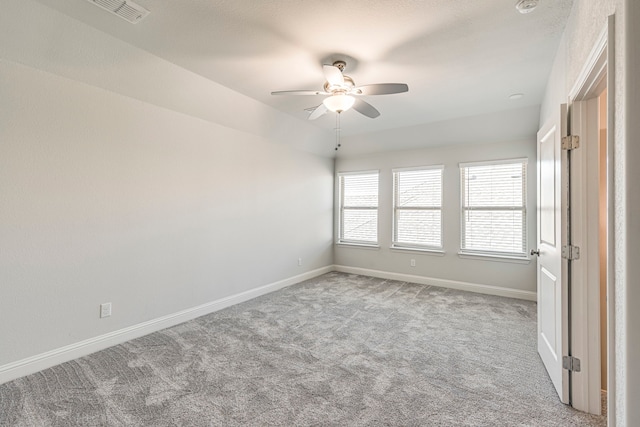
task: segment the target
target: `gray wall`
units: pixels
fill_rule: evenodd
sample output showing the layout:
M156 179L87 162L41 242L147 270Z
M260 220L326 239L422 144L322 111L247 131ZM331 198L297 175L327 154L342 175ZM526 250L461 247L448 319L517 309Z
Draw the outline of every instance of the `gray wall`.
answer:
M640 221L637 216L640 211L640 192L637 187L640 180L640 123L638 116L640 109L640 84L638 78L640 71L640 28L637 24L640 20L640 3L635 0L625 0L627 11L625 16L626 42L623 46L625 53L625 71L624 82L628 97L625 101L624 131L626 135L624 142L624 157L616 159L616 166L620 168L625 167L619 175L623 175L625 183L620 192L616 191L616 196L624 198L623 209L619 219L620 227L627 237L624 242L624 249L619 257L616 257L616 278L624 284L624 299L618 298L624 305L624 345L625 359L624 364L620 367L621 375L626 375L627 380L624 385L624 392L627 405L624 415L629 425L640 420L640 405L632 404L640 401L640 367L637 363L640 358L640 313L638 306L640 302L640 265L638 261L640 252Z
M3 3L0 24L0 360L3 365L297 275L332 264L333 159L306 152L312 143L332 141L314 128L214 84L27 0ZM99 303L113 302L113 317L98 319ZM194 95L192 110L186 112L179 91ZM206 98L210 96L211 109L226 107L227 113L208 117ZM21 17L28 16L42 25L27 25ZM173 89L159 96L166 86Z
M338 245L335 250L335 264L340 265L406 274L535 292L536 288L535 261L524 264L510 261L482 258L461 258L458 254L460 247L460 193L459 162L466 162L518 158L528 158L527 199L528 242L535 242L536 230L536 161L536 142L534 138L524 140L491 144L470 144L405 151L389 152L366 156L340 157L336 160L336 172L366 170L380 170L379 199L379 216L378 229L380 248L376 250ZM392 228L392 168L435 165L444 164L443 201L443 239L445 255L438 255L390 249ZM410 267L410 259L416 259L416 267ZM350 144L348 138L343 145Z

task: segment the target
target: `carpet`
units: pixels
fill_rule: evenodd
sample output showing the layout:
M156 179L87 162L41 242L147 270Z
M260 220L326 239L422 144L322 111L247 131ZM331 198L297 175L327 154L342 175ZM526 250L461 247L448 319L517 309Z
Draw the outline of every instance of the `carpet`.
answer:
M526 301L334 272L93 354L5 384L0 385L0 426L17 426L377 426L606 426L606 418L584 414L560 403L536 351L536 303Z

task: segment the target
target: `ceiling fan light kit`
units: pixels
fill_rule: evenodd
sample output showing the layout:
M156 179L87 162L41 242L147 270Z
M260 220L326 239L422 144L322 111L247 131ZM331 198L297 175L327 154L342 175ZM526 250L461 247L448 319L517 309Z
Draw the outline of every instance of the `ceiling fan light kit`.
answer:
M324 106L329 110L333 112L341 113L351 108L355 102L355 98L351 96L340 93L339 94L333 95L326 98L323 101Z

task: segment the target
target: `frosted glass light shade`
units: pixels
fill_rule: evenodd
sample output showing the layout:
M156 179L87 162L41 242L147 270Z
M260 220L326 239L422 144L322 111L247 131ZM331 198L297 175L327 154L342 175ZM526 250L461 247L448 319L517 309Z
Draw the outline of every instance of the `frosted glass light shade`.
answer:
M326 97L323 102L327 109L334 112L342 112L347 110L352 107L356 99L352 96L341 94Z

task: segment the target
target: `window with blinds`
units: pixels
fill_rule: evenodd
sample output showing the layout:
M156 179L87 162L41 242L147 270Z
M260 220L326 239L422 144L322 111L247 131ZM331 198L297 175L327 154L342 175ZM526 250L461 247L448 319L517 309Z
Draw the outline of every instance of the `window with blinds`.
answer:
M353 173L339 173L339 243L368 244L377 244L378 238L378 171L373 172Z
M425 168L415 169L399 169L393 171L394 211L393 234L393 247L421 249L442 249L442 193L443 165Z
M493 255L514 256L526 256L526 158L502 161L460 164L462 205L461 244L461 252Z

